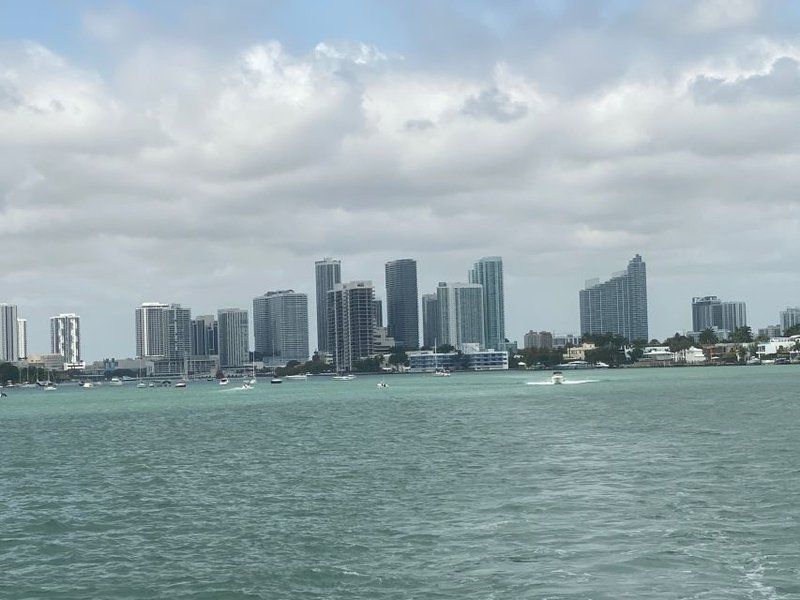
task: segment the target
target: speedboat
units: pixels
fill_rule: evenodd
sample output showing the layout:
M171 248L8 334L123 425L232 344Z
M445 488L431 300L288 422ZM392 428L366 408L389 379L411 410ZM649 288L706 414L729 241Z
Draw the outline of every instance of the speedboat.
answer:
M91 388L95 387L94 383L89 381L85 381L87 382L83 382L79 383L79 386L85 388Z
M176 382L174 386L176 388L186 388L187 386L187 382L185 381L178 381L180 382Z
M282 379L281 378L277 376L273 376L270 381L271 384L278 384L282 383Z
M223 385L228 385L229 381L227 378L223 377L218 380L218 384L222 386Z
M146 388L147 386L147 384L145 382L141 381L135 386L138 388Z
M433 372L433 376L440 377L449 377L451 372L443 368L438 368Z
M380 381L377 385L378 388L388 388L388 384L384 381Z
M551 382L555 385L564 383L564 377L561 371L554 371L551 377Z
M118 377L114 376L109 381L109 385L123 385L123 384L122 380Z

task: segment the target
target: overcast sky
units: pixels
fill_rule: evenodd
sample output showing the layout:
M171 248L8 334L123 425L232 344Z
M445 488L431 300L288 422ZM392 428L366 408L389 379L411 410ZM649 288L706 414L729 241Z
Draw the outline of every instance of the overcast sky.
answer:
M342 260L342 279L373 279L382 298L385 261L409 257L418 260L420 293L432 292L438 281L464 281L474 260L491 254L504 257L507 337L521 341L528 329L578 332L578 293L587 278L607 278L639 252L647 263L650 335L659 338L691 328L691 296L712 294L747 303L749 324L755 328L777 322L780 309L800 304L800 3L767 0L430 1L157 1L123 2L0 0L0 302L14 303L29 323L29 353L49 352L49 317L66 311L80 314L84 360L135 355L134 308L144 301L178 302L202 315L226 306L252 309L252 298L269 290L292 288L309 294L311 342L315 346L314 261L328 255Z

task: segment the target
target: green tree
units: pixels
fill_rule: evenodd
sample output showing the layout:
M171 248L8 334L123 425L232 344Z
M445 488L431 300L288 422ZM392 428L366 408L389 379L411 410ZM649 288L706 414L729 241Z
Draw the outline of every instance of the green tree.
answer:
M719 339L716 333L713 329L709 327L703 330L700 335L699 338L700 343L704 345L713 345L719 342Z
M800 323L790 326L784 333L784 335L787 336L800 335Z
M752 331L749 326L740 326L735 329L732 333L730 338L732 342L737 343L749 343L753 341Z
M693 341L689 338L676 332L673 336L664 340L664 345L668 346L671 352L679 352L686 350L692 346ZM709 330L713 334L713 330Z
M19 369L10 363L7 362L0 365L0 385L2 385L9 381L15 383L19 383L20 381L19 377L20 375Z
M391 354L388 359L388 363L395 366L402 365L406 366L410 363L406 351L400 350Z

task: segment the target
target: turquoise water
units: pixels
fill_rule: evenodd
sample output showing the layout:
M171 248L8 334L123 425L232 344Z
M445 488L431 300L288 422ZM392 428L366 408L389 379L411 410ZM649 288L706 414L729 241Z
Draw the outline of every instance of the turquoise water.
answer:
M12 388L0 403L0 598L307 598L312 599L619 598L800 599L800 369L793 366L566 372L567 379L597 379L581 385L525 385L550 379L548 373L455 374L448 379L417 375L388 377L389 389L377 389L374 376L343 383L320 378L240 390L199 382L184 390L105 386L88 390L64 387L55 392Z

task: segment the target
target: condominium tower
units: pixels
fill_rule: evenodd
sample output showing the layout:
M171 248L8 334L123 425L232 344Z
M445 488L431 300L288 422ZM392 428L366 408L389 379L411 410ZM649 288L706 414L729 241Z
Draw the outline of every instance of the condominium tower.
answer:
M218 355L218 326L217 321L214 315L198 315L191 323L191 354L194 356L211 356Z
M12 362L18 360L19 356L19 337L17 309L17 305L0 304L0 361L5 362Z
M422 310L423 332L423 345L428 348L433 348L438 343L439 327L437 294L425 294L421 296Z
M60 354L63 358L66 370L72 367L84 366L81 360L80 317L74 314L71 313L67 314L61 314L50 318L50 329L51 351L54 354Z
M248 311L243 309L235 308L218 309L219 361L221 367L238 367L248 363L249 353L249 332Z
M396 347L415 350L419 348L419 321L417 275L417 262L412 259L400 259L385 263L385 277L388 333L395 341Z
M470 283L482 285L483 290L484 318L484 337L486 347L498 350L505 350L504 296L503 269L502 257L485 257L478 260L469 274Z
M780 311L779 315L780 319L781 333L785 334L788 329L800 323L800 307L787 307L784 311Z
M646 264L638 253L629 263L626 271L616 273L608 281L600 283L598 279L587 281L585 289L579 292L581 334L603 334L608 333L620 335L631 341L640 340L648 340L648 328Z
M191 319L191 309L180 307L180 304L168 304L153 302L144 303L136 309L136 355L140 358L161 358L182 360L191 353L192 342Z
M320 352L329 352L329 340L328 335L329 331L328 318L329 312L327 306L328 292L334 289L335 285L341 282L341 261L330 258L326 258L315 262L316 292L317 336L317 347Z
M740 327L746 326L747 322L746 313L746 306L744 302L736 301L722 301L716 296L706 296L702 297L693 297L692 302L692 331L701 332L708 328L714 328L731 332Z
M481 348L486 348L485 341L483 287L476 283L455 283L439 282L437 289L438 320L439 322L438 345L447 344L457 348L466 343L478 343Z
M274 366L282 366L291 361L306 362L309 357L308 326L308 298L306 294L293 292L295 290L284 290L280 291L271 291L253 299L253 325L255 344L255 351L260 353L266 362Z
M328 347L333 359L337 371L351 371L357 361L372 357L374 348L375 316L374 287L371 281L353 281L334 285L334 289L328 292L327 302L328 310L327 322L329 327L328 336Z

